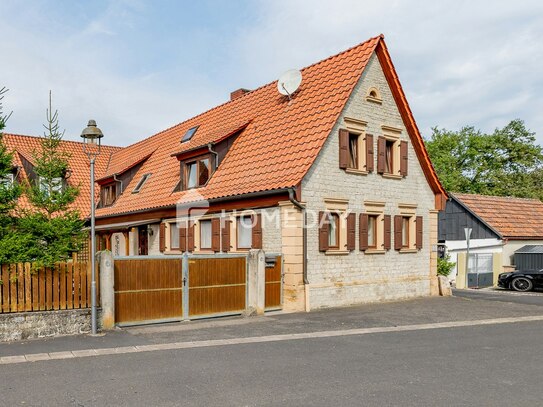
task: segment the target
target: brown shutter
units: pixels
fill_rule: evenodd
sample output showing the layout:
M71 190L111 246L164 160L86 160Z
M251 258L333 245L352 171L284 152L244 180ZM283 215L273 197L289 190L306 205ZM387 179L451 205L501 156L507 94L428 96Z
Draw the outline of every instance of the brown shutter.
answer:
M391 248L391 216L389 215L384 215L383 222L384 220L384 245L383 245L385 250L390 250Z
M355 245L356 225L356 214L354 213L349 213L347 216L347 250L351 251L355 250L356 244Z
M368 249L368 214L362 213L361 215L360 213L359 228L359 248L362 252Z
M187 251L192 253L195 249L195 235L194 237L195 231L195 225L194 221L189 221L188 223L187 238Z
M323 211L319 212L319 251L327 251L329 247L328 246L328 232L329 226L327 218L328 214L327 212L321 212Z
M377 173L382 174L385 172L386 162L386 156L385 158L386 150L386 140L385 138L380 136L378 139L378 144L377 142L378 150L377 169Z
M161 223L159 229L159 248L160 252L164 252L166 247L166 239L165 241L166 235L166 227L165 223Z
M252 215L252 221L253 225L252 230L252 243L251 247L254 249L262 249L262 234L261 213Z
M400 175L404 177L407 176L408 172L408 145L407 141L401 141L400 144Z
M416 219L416 248L420 250L423 246L423 217L421 216L417 216Z
M212 238L212 242L211 247L214 252L218 252L221 250L220 239L220 233L221 235L220 226L220 218L214 218L211 220Z
M374 170L374 139L372 134L366 134L366 171L371 172L375 171Z
M349 157L349 134L348 130L344 129L339 129L339 166L341 169L345 169L348 167Z
M230 251L230 238L231 220L229 220L223 219L222 224L222 229L221 233L222 241L222 252L226 252Z
M187 224L186 220L184 220L178 223L179 233L179 250L183 252L187 251Z
M397 250L401 250L402 246L402 216L400 215L395 215L394 218L394 249Z

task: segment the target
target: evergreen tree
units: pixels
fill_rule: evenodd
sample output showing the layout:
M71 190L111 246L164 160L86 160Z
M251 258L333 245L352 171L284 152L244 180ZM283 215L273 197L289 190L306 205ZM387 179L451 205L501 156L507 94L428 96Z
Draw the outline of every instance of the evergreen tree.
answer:
M9 151L3 140L3 131L10 114L3 114L3 108L2 101L7 90L6 88L1 88L0 91L0 264L4 264L11 263L17 260L19 251L17 246L17 235L15 229L15 221L14 210L21 191L19 187L13 179L13 153Z
M28 198L31 207L22 211L17 224L17 230L20 236L20 243L24 245L26 260L49 266L56 262L68 260L72 253L80 249L85 235L82 230L83 224L79 212L70 207L79 194L79 187L69 184L69 162L70 154L62 149L60 145L64 134L60 129L58 118L58 110L53 112L50 94L49 107L46 112L47 122L44 126L46 130L39 150L33 152L35 179L26 186L25 193Z

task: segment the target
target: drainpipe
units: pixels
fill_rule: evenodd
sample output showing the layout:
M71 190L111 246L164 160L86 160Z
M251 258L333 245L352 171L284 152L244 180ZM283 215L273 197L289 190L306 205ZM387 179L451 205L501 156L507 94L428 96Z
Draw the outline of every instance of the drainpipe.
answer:
M207 147L208 147L209 152L215 156L214 165L215 169L217 168L219 163L218 162L218 153L212 149L213 145L213 143L208 143Z
M305 292L305 311L308 312L310 311L309 300L309 283L307 275L307 226L306 207L299 202L295 198L294 189L290 188L288 189L289 195L289 201L296 207L301 210L302 214L303 241L303 280Z
M121 195L124 191L123 190L123 181L117 178L117 174L114 174L113 177L114 181L120 183Z

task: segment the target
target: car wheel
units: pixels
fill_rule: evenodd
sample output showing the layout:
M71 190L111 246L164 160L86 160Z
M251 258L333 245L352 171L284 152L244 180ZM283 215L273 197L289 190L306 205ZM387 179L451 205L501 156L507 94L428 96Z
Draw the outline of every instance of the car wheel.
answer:
M531 280L525 277L517 277L512 280L511 284L511 288L516 291L524 292L532 290L533 286L533 284Z

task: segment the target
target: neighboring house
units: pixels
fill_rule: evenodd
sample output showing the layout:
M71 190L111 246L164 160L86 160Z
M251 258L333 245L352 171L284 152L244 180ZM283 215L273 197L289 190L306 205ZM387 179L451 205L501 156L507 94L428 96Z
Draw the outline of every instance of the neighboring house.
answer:
M144 140L113 153L107 169L97 181L102 192L96 218L100 247L113 249L114 255L166 255L183 253L234 253L256 248L283 255L284 266L283 309L297 310L429 295L436 282L437 212L445 205L446 195L435 174L382 35L303 69L301 87L291 98L281 95L273 82L251 91L241 89L231 93L231 100ZM200 207L203 216L194 216Z
M59 150L68 152L70 154L69 163L69 167L64 177L58 179L57 187L60 188L67 184L80 187L80 193L71 207L78 210L83 218L88 218L90 211L90 183L89 160L83 151L83 142L61 141ZM40 182L34 170L34 152L40 152L42 137L29 136L4 133L2 139L8 150L13 153L13 166L12 173L6 178L0 180L0 182L14 183L23 183L27 182L38 183ZM101 153L96 160L96 170L97 174L102 174L106 170L111 154L115 151L119 150L120 147L102 146ZM30 205L23 195L18 203L22 208Z
M514 265L514 253L526 245L543 245L543 204L540 200L506 197L487 196L472 194L450 194L450 198L446 204L445 210L439 213L439 242L444 243L452 261L457 262L458 253L466 253L466 239L464 229L471 228L470 249L471 256L470 271L479 270L480 273L492 273L496 268L496 262L501 266L508 267ZM492 285L492 280L484 282L482 285ZM456 275L456 270L451 274Z

